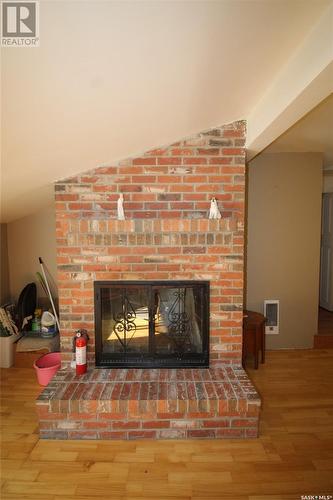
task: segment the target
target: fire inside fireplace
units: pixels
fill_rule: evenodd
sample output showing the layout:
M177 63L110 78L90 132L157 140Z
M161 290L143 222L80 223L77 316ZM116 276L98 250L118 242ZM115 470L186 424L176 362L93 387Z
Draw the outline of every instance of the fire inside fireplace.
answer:
M161 368L192 367L209 367L209 281L105 281L94 283L95 311L95 350L97 367L150 367Z

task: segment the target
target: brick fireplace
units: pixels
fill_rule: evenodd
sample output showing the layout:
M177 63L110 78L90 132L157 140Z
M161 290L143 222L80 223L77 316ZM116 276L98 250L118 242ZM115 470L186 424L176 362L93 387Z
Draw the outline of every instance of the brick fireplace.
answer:
M243 290L245 165L245 123L240 121L206 131L168 146L152 150L138 157L125 160L113 165L99 168L56 183L56 212L57 254L61 335L62 368L37 400L41 438L114 438L253 437L257 435L260 399L241 366ZM210 367L200 369L95 369L94 281L132 281L177 280L208 281L210 290L209 351ZM73 334L81 327L89 332L89 372L81 378L77 378L70 367ZM211 197L216 197L222 218L218 220L207 220ZM117 201L122 192L126 220L117 220Z

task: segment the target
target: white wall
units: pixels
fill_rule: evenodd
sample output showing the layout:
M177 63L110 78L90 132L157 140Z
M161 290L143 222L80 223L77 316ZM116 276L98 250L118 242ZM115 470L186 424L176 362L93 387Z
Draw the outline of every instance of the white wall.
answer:
M269 153L260 155L249 164L248 203L247 285L247 309L263 312L263 299L280 299L280 335L267 335L267 347L275 349L282 348L307 348L313 346L313 337L317 332L320 249L322 179L322 155L315 153Z
M36 272L41 270L38 258L42 257L54 280L56 280L56 259L55 224L55 213L54 206L50 206L37 213L12 222L8 224L8 242L9 274L10 288L12 300L16 300L25 285L30 282L37 282L36 276ZM38 293L40 297L46 297L42 290L38 285ZM53 283L52 292L56 292L56 288Z

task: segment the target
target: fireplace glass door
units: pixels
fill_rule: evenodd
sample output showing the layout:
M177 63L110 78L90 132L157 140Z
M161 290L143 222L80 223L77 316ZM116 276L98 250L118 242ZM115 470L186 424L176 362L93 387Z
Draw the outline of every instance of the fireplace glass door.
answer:
M96 366L105 367L185 367L208 366L209 312L209 282L197 281L188 281L148 282L119 281L115 282L95 282L95 332Z

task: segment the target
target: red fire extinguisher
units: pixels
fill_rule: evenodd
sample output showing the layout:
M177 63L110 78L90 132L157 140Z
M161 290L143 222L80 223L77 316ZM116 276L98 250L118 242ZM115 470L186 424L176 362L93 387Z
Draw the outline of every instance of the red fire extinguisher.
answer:
M79 375L86 373L87 369L87 345L89 338L87 332L84 330L77 330L74 340L75 356L76 374Z

